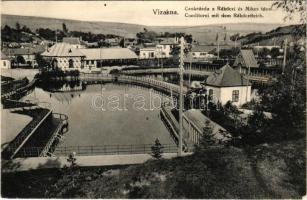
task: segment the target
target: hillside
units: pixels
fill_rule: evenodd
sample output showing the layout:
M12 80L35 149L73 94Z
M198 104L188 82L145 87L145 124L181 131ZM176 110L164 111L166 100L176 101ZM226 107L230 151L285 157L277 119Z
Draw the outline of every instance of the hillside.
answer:
M248 44L252 45L256 44L263 45L282 45L286 38L287 39L289 43L290 42L297 40L299 38L305 37L306 33L306 25L291 25L289 26L279 27L270 31L265 33L261 33L257 32L256 33L248 34L239 38L239 41L243 44Z
M154 31L158 33L163 32L184 32L188 34L192 34L194 38L200 42L214 41L216 37L216 33L220 33L223 34L219 37L224 37L223 26L226 26L228 36L235 34L235 33L246 34L253 32L266 32L280 26L280 24L257 24L251 23L229 24L221 25L219 24L215 25L193 26L189 27L175 26L148 26L133 24L122 23L104 22L94 22L73 20L61 19L38 17L20 16L14 15L1 15L2 20L1 25L3 26L8 25L14 27L17 21L20 25L25 25L34 31L38 28L48 28L54 30L58 29L62 29L62 23L65 23L69 30L74 31L80 31L96 33L109 34L113 34L128 37L133 37L138 32L143 31L144 28Z
M299 199L306 193L305 170L305 140L301 140L247 147L243 149L231 147L212 147L190 156L168 160L152 160L140 165L130 166L122 166L83 168L72 170L59 170L55 169L35 170L24 172L2 174L2 196L14 198L126 198L237 198L251 199L276 198Z

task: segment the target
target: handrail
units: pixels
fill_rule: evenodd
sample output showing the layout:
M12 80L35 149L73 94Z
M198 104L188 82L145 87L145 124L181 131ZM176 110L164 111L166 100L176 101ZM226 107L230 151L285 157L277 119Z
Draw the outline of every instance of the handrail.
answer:
M99 145L77 146L67 146L51 147L50 151L48 151L44 156L42 153L45 147L24 147L22 152L24 156L31 157L46 156L49 152L56 156L67 156L76 151L76 155L81 155L85 156L92 155L114 155L137 154L152 154L152 147L155 144L132 144L130 145ZM162 144L162 149L163 153L175 153L179 150L176 144ZM193 147L186 149L190 152L193 152Z

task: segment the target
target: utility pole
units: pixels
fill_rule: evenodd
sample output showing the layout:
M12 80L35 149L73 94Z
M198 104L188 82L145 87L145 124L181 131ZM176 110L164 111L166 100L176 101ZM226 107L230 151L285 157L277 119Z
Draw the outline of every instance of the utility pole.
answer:
M181 37L180 42L180 69L179 71L180 75L180 79L179 104L180 102L179 109L179 135L178 152L178 156L182 156L183 138L183 69L184 71L183 65L184 47L184 37Z
M217 48L218 60L220 56L219 55L219 50L220 52L219 47L219 39L217 42Z
M284 48L284 54L283 63L282 70L282 74L284 74L284 72L286 64L287 49L287 39L285 39Z

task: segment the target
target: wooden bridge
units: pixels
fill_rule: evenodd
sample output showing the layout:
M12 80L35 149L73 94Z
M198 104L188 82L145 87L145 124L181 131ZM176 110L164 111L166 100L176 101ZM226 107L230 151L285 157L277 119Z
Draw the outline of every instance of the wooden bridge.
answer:
M134 76L122 75L115 76L117 75L99 74L81 74L79 78L80 80L85 82L86 83L99 83L100 81L107 82L115 82L131 84L144 86L145 87L152 88L156 90L161 91L167 94L171 94L171 93L176 96L179 94L180 89L178 85L150 78ZM183 89L183 93L186 94L188 90L185 86Z
M33 80L26 85L15 89L15 90L4 93L6 94L1 94L1 99L2 101L8 99L18 99L26 95L32 91L35 87L35 84L37 80L35 77Z
M213 139L217 143L225 143L231 139L231 135L227 132L225 128L222 127L208 118L204 115L198 110L189 110L184 112L183 117L183 136L184 148L187 150L200 143L201 138L203 134L203 129L206 125L207 120L209 125L212 129ZM173 135L176 142L179 138L179 125L178 121L171 112L172 106L165 104L161 108L161 116L165 124L169 129Z
M130 70L123 70L122 73L126 75L131 75L160 74L179 74L179 69L177 68L167 68L163 69L159 68L160 69L155 68L157 69L150 69ZM244 77L248 79L253 82L262 83L266 83L271 79L275 79L276 73L273 74L275 75L272 75L266 71L264 72L266 73L262 73L255 71L251 71L250 75L244 74ZM186 69L184 70L184 74L185 76L189 76L197 78L202 78L204 79L214 72L216 70L199 68L200 69Z

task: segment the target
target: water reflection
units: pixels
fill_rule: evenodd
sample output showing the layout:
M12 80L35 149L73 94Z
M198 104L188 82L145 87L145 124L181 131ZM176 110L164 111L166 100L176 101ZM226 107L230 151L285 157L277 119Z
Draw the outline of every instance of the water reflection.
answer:
M108 110L104 111L92 109L92 100L95 95L101 94L102 88L105 96L119 95L124 93L136 96L140 95L144 96L146 105L148 107L150 96L150 90L139 86L134 86L119 84L105 83L107 84L85 85L76 83L74 88L82 86L81 90L55 92L51 92L50 87L48 91L37 87L34 92L23 99L37 98L40 101L45 101L50 102L54 111L68 115L70 128L68 133L66 133L64 141L60 146L93 145L114 145L137 144L152 144L157 137L163 144L173 144L173 140L170 136L168 131L160 119L159 110L134 110L133 107L134 100L132 98L120 99L119 103L124 105L128 108L124 111L112 111ZM155 95L161 96L161 93L153 90ZM56 89L60 85L56 85ZM62 84L62 86L67 83Z

